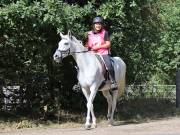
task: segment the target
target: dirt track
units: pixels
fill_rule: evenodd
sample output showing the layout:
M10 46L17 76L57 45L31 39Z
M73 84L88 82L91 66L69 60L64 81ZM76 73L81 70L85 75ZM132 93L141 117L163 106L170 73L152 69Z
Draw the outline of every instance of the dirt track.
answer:
M13 131L7 132L3 131L1 132L0 130L0 135L180 135L180 118L171 118L164 120L160 120L152 121L147 123L133 124L125 124L121 123L121 124L117 126L109 127L106 125L99 125L96 129L86 130L83 128L64 128L66 129L58 128L51 128L41 129L43 128L37 129L24 129Z

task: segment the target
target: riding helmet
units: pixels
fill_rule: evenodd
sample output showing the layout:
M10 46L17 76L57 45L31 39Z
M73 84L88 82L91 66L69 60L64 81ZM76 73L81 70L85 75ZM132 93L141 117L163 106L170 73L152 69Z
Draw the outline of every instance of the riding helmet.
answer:
M96 23L103 23L103 18L101 17L95 17L93 20L93 24Z

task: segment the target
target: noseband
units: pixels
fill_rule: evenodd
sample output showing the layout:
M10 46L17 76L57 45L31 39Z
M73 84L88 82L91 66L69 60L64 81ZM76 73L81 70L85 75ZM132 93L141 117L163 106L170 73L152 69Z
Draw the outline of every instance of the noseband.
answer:
M70 48L66 49L68 50L58 50L57 48L58 53L59 51L61 56L60 58L62 61L63 57L63 53L64 54L70 55Z

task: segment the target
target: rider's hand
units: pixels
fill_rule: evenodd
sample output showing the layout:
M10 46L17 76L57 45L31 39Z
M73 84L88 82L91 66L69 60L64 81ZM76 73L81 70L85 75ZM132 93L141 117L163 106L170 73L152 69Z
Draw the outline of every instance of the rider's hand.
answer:
M92 46L92 50L96 51L96 50L100 49L100 44L94 44L96 45Z

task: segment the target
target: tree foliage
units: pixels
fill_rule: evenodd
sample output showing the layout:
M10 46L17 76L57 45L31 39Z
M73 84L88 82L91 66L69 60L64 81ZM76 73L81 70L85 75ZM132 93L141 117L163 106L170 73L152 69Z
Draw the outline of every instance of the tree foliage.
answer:
M167 76L167 78L165 78L165 81L168 82L173 83L175 79L175 76L174 78L177 69L180 68L180 37L179 39L180 31L180 15L179 17L180 11L179 7L180 5L180 0L176 0L178 1L170 1L162 3L161 4L159 16L161 18L162 28L160 36L161 40L160 41L160 47L158 48L156 53L159 54L158 59L158 70Z
M127 80L128 84L135 83L145 83L149 81L160 79L165 83L173 83L175 72L179 65L180 59L180 43L179 39L180 23L179 19L180 9L180 0L165 1L161 0L109 0L101 1L97 0L87 1L61 0L2 0L0 4L0 78L1 86L14 85L19 85L26 90L21 92L25 94L24 98L27 102L22 108L31 108L33 114L39 113L42 114L44 106L48 106L49 113L55 113L57 110L57 105L60 101L61 107L68 107L73 106L77 109L75 103L82 103L81 99L78 98L76 93L72 92L72 86L77 83L75 63L70 56L64 60L63 64L58 65L53 63L52 56L60 39L59 32L67 33L68 29L71 29L72 33L79 39L83 40L85 31L91 30L92 18L98 15L104 17L105 27L109 32L111 38L112 46L111 51L113 56L119 56L124 60L127 65ZM80 98L83 95L79 94Z

